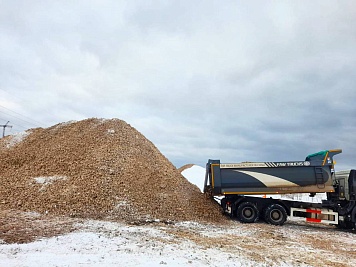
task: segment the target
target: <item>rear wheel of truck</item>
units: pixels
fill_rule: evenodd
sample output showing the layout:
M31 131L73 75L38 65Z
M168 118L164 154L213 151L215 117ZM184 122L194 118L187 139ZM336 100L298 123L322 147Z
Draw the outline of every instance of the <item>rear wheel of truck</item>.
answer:
M271 205L267 207L264 214L264 218L267 223L274 225L283 225L287 218L287 213L284 207L279 204L271 204Z
M256 222L259 216L259 212L255 204L250 202L242 202L238 207L236 211L236 215L239 221L243 222L244 223L251 223Z

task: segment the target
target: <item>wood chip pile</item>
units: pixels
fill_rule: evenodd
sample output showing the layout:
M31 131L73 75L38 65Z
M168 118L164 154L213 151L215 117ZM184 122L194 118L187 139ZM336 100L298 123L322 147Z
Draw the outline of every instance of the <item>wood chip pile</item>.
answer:
M34 211L43 214L58 215L88 218L113 218L128 221L151 220L169 220L173 221L192 220L214 222L223 220L220 209L214 201L206 198L195 185L190 184L171 163L158 150L154 145L135 129L123 121L116 119L107 120L99 119L88 119L83 121L59 124L45 129L39 128L30 130L28 135L23 135L22 138L11 136L0 139L0 210L12 209L26 211Z

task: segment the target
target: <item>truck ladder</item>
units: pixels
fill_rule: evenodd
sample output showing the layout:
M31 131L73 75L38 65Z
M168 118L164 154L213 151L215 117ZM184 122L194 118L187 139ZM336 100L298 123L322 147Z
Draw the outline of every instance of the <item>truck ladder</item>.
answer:
M325 186L323 170L321 167L315 167L315 174L316 180L316 184L319 189L325 188Z

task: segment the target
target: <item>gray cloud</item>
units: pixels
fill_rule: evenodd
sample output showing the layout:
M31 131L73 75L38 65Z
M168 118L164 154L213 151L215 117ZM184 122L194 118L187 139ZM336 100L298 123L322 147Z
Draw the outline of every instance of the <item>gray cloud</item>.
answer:
M285 1L277 3L262 1L237 2L199 1L107 1L58 1L1 1L0 7L0 119L5 122L9 119L14 125L13 132L40 125L44 127L63 121L83 119L89 117L116 117L126 120L149 138L177 166L192 162L203 165L208 158L219 158L223 161L268 160L302 160L309 153L331 148L343 147L344 153L339 158L340 167L354 167L355 149L353 134L356 126L355 91L356 47L356 4L352 1L335 2L331 1Z

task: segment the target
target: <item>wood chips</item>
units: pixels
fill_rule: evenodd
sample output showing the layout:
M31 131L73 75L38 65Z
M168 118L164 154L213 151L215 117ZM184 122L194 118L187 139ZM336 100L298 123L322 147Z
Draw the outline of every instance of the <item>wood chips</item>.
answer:
M101 119L88 119L79 122L63 123L44 129L40 128L29 130L30 134L15 142L13 136L8 136L0 140L0 210L17 210L42 214L98 219L107 218L129 221L143 221L147 220L174 221L190 220L199 221L215 222L224 220L219 207L213 200L205 198L198 188L187 181L173 165L158 150L154 145L135 129L120 119L105 120Z

